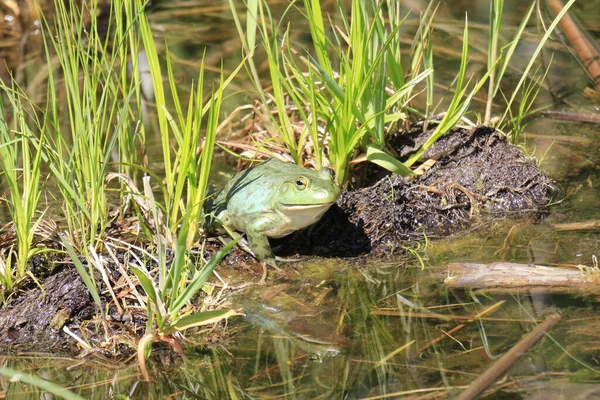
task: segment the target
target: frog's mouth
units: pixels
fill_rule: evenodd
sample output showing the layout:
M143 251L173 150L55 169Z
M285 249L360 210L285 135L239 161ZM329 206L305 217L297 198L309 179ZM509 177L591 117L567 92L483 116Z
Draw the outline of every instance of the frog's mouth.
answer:
M280 203L278 208L280 213L284 216L286 222L285 222L284 227L281 227L279 231L271 235L267 234L269 237L280 238L300 229L304 228L318 221L322 216L335 202L329 202L327 203L299 204L288 204Z
M315 209L329 207L335 202L327 202L329 203L325 203L303 204L288 204L280 203L280 207L286 210L293 211L298 211Z
M319 220L322 216L334 203L332 201L327 203L299 204L280 204L279 210L290 219L295 230L305 227L314 223Z

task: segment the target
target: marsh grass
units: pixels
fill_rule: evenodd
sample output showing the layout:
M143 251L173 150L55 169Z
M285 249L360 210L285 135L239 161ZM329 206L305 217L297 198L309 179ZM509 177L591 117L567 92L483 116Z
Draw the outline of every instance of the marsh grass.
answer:
M556 24L573 2L568 3L543 36L521 79L511 95L498 96L502 82L535 8L535 1L528 6L511 40L507 44L501 41L503 0L490 2L489 38L486 68L479 77L467 77L469 54L468 21L465 17L459 68L452 84L450 101L427 141L403 164L388 144L389 133L396 132L408 123L407 116L416 115L423 119L426 131L440 101L434 97L434 62L432 33L437 9L433 1L421 15L412 44L406 51L399 37L408 15L402 16L397 1L352 1L325 15L320 2L315 0L292 3L280 19L274 21L266 1L248 0L244 27L240 10L230 3L249 69L260 99L261 119L269 138L256 144L259 151L269 155L268 147L275 152L276 143L285 145L293 159L299 164L333 165L340 183L344 184L349 177L350 165L368 160L398 174L412 174L411 167L420 162L424 152L472 111L472 101L487 82L487 100L482 121L505 130L515 143L537 93L534 89L520 90L528 82L539 82L530 72L538 55ZM303 16L312 37L306 49L298 50L290 40L294 22L282 23L292 11ZM268 84L260 81L254 59L260 49L266 53L269 70ZM416 96L424 97L424 111L414 110L413 101ZM491 119L494 107L507 110L502 117ZM526 104L512 109L515 99ZM507 98L506 104L495 104ZM269 107L275 108L276 112L268 112Z
M47 25L47 30L56 34L45 34L44 37L60 62L60 77L52 73L49 77L50 86L48 102L48 126L52 126L52 133L49 137L46 151L49 166L55 177L64 200L65 215L71 239L75 248L84 255L88 244L96 247L109 221L107 202L107 190L104 179L121 133L129 129L127 125L129 93L123 99L116 93L117 85L112 76L117 73L115 63L117 58L114 53L117 46L109 48L109 40L100 34L96 13L91 9L67 9L65 3L57 2L53 28ZM56 83L59 78L64 84L64 98L58 97ZM84 16L89 16L89 25L85 27Z
M8 124L4 115L0 114L0 160L2 164L2 177L8 185L8 198L3 199L8 206L17 240L16 247L11 246L3 256L3 267L0 271L0 285L4 290L0 292L0 298L4 298L4 293L10 293L14 288L15 282L25 277L27 273L27 262L30 257L44 250L33 246L35 230L44 213L38 210L41 194L42 181L41 166L42 149L44 138L43 133L38 136L27 126L28 114L27 107L31 110L31 105L19 90L0 84L0 90L5 92L12 110L12 130ZM4 108L0 97L0 109Z
M44 21L44 44L48 73L46 102L41 105L35 104L17 88L2 84L0 88L13 109L12 122L0 118L0 158L9 190L7 200L18 242L3 257L0 283L9 295L15 288L15 282L26 275L29 256L41 251L54 251L68 256L91 294L108 336L105 314L111 307L102 300L103 295L112 296L114 308L123 312L109 268L116 268L141 308L147 309L148 323L146 334L139 344L140 363L144 366L149 342L172 336L189 328L215 323L236 314L233 310L198 311L190 302L202 290L219 262L238 241L232 241L209 259L202 254L204 237L200 233L206 211L204 207L224 91L242 66L211 84L204 80L204 63L185 103L181 98L167 49L166 62L160 59L142 1L115 0L111 4L108 22L100 22L95 3L75 7L58 0L53 18ZM33 247L36 225L45 217L39 206L42 184L51 179L58 189L58 208L63 213L65 230L55 235L55 248ZM112 222L122 223L126 208L135 214L142 233L137 239L150 255L120 262L114 251L114 229L107 231ZM161 141L164 171L149 171L144 164L145 132L154 121ZM154 92L142 94L143 77L139 70L146 59ZM136 189L141 180L144 191ZM124 202L120 207L111 198ZM192 257L191 249L201 253ZM93 345L85 336L81 341ZM157 269L149 267L156 261Z
M247 22L257 17L257 23L247 24L247 29L258 30L268 61L272 87L269 93L263 92L257 75L252 75L264 105L274 102L278 121L272 119L272 125L279 128L279 136L296 162L304 163L307 151L314 155L316 168L320 168L324 163L333 165L340 183L348 179L348 164L359 149L372 161L383 165L398 173L411 174L410 170L395 159L386 145L386 134L393 125L407 116L403 111L416 85L426 79L432 72L431 68L416 71L405 80L401 63L397 35L404 20L398 16L387 23L380 7L370 2L352 1L350 22L341 17L341 24L326 27L319 2L306 0L303 13L308 23L315 54L296 52L289 40L289 31L274 23L266 3L262 1L248 1ZM231 6L248 58L249 70L255 71L253 56L254 32L245 33L237 15L237 10ZM304 124L301 132L296 132L290 116L285 112L289 104L294 106ZM387 70L392 71L393 79L400 84L397 88L388 90ZM398 10L392 2L386 2L394 10Z
M404 164L397 160L394 152L388 146L387 137L407 116L410 102L420 84L424 82L427 93L427 113L433 106L433 64L431 34L435 9L430 7L421 19L417 37L411 48L409 62L403 62L400 50L399 33L406 18L402 18L397 4L391 1L381 3L353 1L350 6L350 18L340 17L326 25L319 1L305 0L303 12L309 27L314 52L296 53L289 41L289 27L281 32L281 27L273 23L266 5L260 1L248 2L247 21L258 17L258 23L247 24L247 29L258 29L268 58L273 96L268 99L276 105L283 129L280 136L296 162L304 162L302 155L308 145L314 153L315 163L318 169L326 158L334 166L339 182L344 183L348 178L349 162L354 159L360 160L365 158L396 173L411 174L409 167L420 155ZM446 121L438 128L437 139L459 120L467 109L470 100L486 79L487 75L479 80L470 94L462 87L466 72L467 52L463 50L463 58L457 80L456 97L447 113ZM292 136L293 129L282 111L288 106L286 93L305 124L301 133ZM251 46L256 35L249 32L245 35L238 21L238 30L244 41L249 64L253 65ZM339 16L347 15L346 10L340 7ZM259 93L263 100L267 94ZM459 101L467 94L465 101Z
M448 132L458 123L468 110L471 100L484 84L493 71L493 68L488 69L484 76L475 83L470 91L468 91L469 82L465 82L467 62L468 58L468 23L465 17L465 26L463 34L462 45L461 62L454 89L454 95L443 117L430 136L427 140L405 163L407 166L411 166L420 159L424 152L429 148L442 136ZM499 59L495 59L494 66L499 62Z
M515 143L518 140L523 126L522 122L525 117L524 113L528 112L535 99L537 92L531 88L537 85L538 80L537 70L533 77L530 77L530 72L534 66L536 60L551 35L562 18L574 3L575 0L570 0L555 17L540 40L528 63L523 72L521 77L507 102L505 110L498 124L505 129L512 129L509 133ZM513 103L521 94L521 105L515 115L512 109ZM510 114L511 120L517 122L516 127L511 127L506 118ZM517 32L520 35L521 27ZM532 3L530 10L534 7ZM524 86L526 88L521 90Z
M60 235L60 243L71 258L99 309L102 310L98 286L94 277L94 256L102 247L104 233L112 218L109 214L107 174L112 171L111 163L121 166L123 172L131 172L130 166L137 161L133 143L135 135L135 120L140 118L140 94L135 88L139 86L139 73L129 77L127 62L139 48L139 42L126 33L135 34L133 22L136 17L130 3L126 7L121 0L112 3L111 15L129 21L130 25L109 23L108 29L122 42L113 42L109 35L104 35L93 4L70 8L63 2L55 2L55 12L51 20L44 20L44 42L48 73L45 109L40 113L42 121L37 127L44 135L45 141L39 145L41 157L60 193L59 201L68 230ZM126 17L116 11L125 9ZM85 263L78 259L81 255L85 259Z

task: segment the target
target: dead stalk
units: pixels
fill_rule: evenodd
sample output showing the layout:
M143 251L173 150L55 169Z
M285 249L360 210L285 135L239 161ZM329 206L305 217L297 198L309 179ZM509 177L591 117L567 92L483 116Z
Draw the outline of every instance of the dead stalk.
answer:
M524 338L520 341L473 382L456 400L470 400L476 398L500 377L524 354L533 346L551 329L561 320L561 316L557 314L552 314L545 319L545 321L538 325Z

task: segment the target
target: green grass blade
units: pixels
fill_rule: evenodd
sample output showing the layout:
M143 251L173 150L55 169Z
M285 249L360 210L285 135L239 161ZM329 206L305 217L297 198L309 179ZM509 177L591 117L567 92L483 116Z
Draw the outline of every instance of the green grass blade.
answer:
M138 268L132 265L128 266L134 274L138 279L140 284L144 290L151 301L158 307L158 297L154 286L151 279L147 276L145 272Z
M94 301L98 308L102 311L102 305L96 285L93 279L93 271L90 264L88 264L90 271L86 270L73 248L66 239L61 236L60 239L62 244L65 248L70 256L75 267L85 285L88 289Z
M525 80L526 80L529 73L534 63L549 37L554 31L559 22L569 9L574 4L575 0L570 0L563 8L558 15L557 15L548 28L539 43L536 49L532 55L530 61L523 72L521 78L518 83L514 90L506 107L506 110L501 119L499 123L500 125L502 123L508 114L511 106Z
M174 250L175 254L175 257L169 270L165 287L165 291L164 294L170 294L167 301L168 304L179 292L179 288L182 278L185 279L184 272L186 270L185 266L187 261L186 248L186 243L189 226L189 218L184 218L184 220L178 236L176 245ZM167 309L171 308L169 305Z
M246 36L247 44L251 54L253 54L256 43L256 36L258 24L257 18L258 4L259 0L247 0L246 26Z
M535 7L537 0L533 0L530 5L525 14L520 24L515 33L511 42L507 48L505 56L503 57L503 61L497 72L493 93L493 96L495 96L500 88L500 84L504 76L506 70L509 64L513 54L527 25Z
M393 173L400 175L414 175L413 171L402 163L396 158L381 150L372 146L367 146L367 159L372 162Z
M185 330L194 327L211 325L220 321L236 315L242 315L235 311L230 309L226 309L222 310L217 310L204 312L183 317L168 325L159 331L161 335L170 335L176 332Z
M148 63L152 81L160 132L165 172L168 186L170 181L172 181L172 172L171 149L169 141L168 128L168 123L167 118L163 111L166 107L166 101L163 84L163 80L160 63L158 58L158 54L147 18L140 18L140 30L145 51ZM137 0L138 9L143 9L143 5L142 0Z
M223 257L237 244L239 237L230 242L211 257L207 264L201 269L199 273L185 289L173 302L169 309L169 314L171 315L175 313L185 305L188 303L188 302L206 282Z
M322 69L327 75L332 76L333 74L333 70L328 52L327 39L325 32L325 28L319 0L304 0L304 3L307 14L306 14L309 24L309 28L316 53L317 60Z
M31 385L41 390L46 391L54 395L67 400L84 400L86 399L54 383L32 374L22 372L6 367L0 367L0 374L8 378L12 382L19 381Z

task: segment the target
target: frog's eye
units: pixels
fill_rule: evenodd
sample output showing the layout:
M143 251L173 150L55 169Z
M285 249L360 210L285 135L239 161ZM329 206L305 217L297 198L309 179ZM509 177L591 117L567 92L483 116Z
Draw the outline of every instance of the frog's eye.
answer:
M295 182L297 187L297 189L302 190L306 189L308 185L308 182L306 178L304 177L298 177Z

